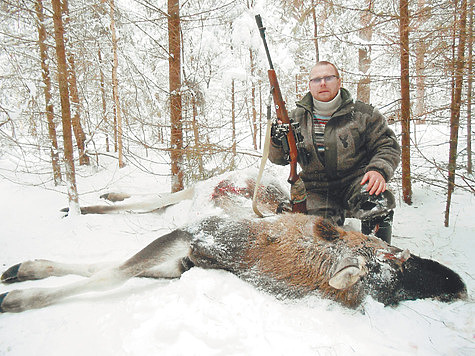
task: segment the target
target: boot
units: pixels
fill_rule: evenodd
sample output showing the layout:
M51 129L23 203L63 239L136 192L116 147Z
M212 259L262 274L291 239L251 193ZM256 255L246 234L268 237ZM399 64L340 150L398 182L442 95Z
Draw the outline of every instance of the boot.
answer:
M373 235L377 237L389 244L391 244L392 230L392 224L394 212L391 210L387 215L380 217L375 217L371 219L361 221L361 232L366 235L375 234Z
M389 244L391 244L392 230L392 222L390 222L382 221L382 222L376 225L375 232L375 236L379 238Z

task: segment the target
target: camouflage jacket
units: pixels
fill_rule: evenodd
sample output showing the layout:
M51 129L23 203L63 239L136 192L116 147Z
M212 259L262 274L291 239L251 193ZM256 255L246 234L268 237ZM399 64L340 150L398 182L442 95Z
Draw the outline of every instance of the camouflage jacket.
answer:
M379 111L371 106L360 101L354 103L349 91L341 88L342 104L332 116L326 125L324 133L325 153L317 154L314 138L313 119L313 100L310 93L296 103L297 108L290 113L290 119L300 124L306 150L309 154L309 164L303 165L299 162L301 169L300 175L308 190L315 189L324 189L344 186L368 171L374 170L382 174L387 181L393 176L394 172L400 161L400 147L393 132L388 126L385 118ZM270 161L276 164L284 165L288 164L282 147L272 142L269 155Z

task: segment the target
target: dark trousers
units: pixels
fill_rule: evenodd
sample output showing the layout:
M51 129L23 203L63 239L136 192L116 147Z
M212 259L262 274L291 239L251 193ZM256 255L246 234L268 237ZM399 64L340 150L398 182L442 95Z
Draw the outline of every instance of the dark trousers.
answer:
M321 216L326 218L338 225L343 225L345 217L359 219L363 222L375 221L385 219L390 215L392 220L392 211L395 206L395 199L393 194L387 190L379 195L370 195L366 190L366 185L361 185L362 176L354 180L348 185L332 189L318 190L316 189L307 191L307 208L309 214Z

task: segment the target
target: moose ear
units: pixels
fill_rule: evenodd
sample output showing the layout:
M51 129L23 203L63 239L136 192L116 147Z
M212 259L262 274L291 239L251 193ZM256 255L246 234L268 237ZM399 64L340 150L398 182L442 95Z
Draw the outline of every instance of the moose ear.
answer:
M329 281L329 285L334 288L339 290L348 288L355 284L362 276L366 273L364 267L364 259L360 257L361 258L350 257L346 257L337 264L336 272Z
M340 233L338 230L329 220L325 219L320 219L316 221L314 228L315 235L323 239L328 241L332 241L340 237Z

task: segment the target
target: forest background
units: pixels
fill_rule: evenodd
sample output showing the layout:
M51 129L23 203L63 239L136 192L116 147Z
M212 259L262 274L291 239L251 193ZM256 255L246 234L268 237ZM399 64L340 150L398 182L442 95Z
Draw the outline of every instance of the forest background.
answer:
M170 191L177 191L194 182L230 170L256 165L262 148L269 90L266 55L253 17L261 13L283 96L289 108L308 91L308 71L317 60L329 60L340 67L344 85L359 99L377 106L397 130L403 151L402 164L394 179L401 188L404 201L411 205L411 181L422 181L447 194L445 225L449 224L450 199L454 188L475 191L472 172L471 121L473 66L473 0L399 0L339 0L266 0L217 1L213 0L101 0L51 0L1 0L0 8L0 156L16 162L16 172L40 176L45 185L66 185L71 212L80 210L75 174L78 165L88 167L80 173L91 174L100 169L105 158L116 157L118 167L131 165L152 175L170 174ZM425 158L418 147L415 125L435 126L450 144L446 157ZM411 159L415 154L417 164L429 165L435 174L411 175Z

